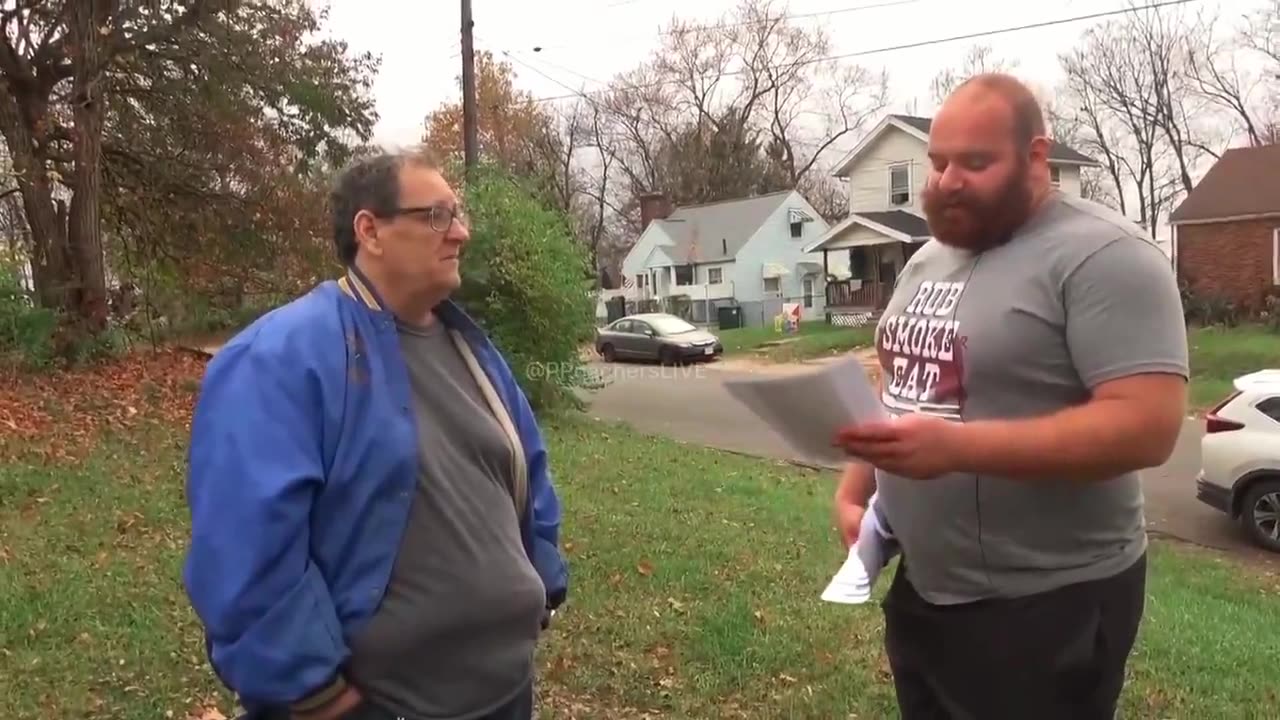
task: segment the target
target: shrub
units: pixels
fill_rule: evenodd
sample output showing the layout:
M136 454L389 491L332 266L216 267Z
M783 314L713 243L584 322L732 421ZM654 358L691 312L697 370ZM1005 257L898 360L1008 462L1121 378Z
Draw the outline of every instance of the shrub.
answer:
M586 251L573 239L567 216L541 204L532 190L499 170L482 166L468 179L463 193L471 222L471 239L462 259L462 286L454 297L488 332L503 353L536 410L578 404L572 389L588 385L588 375L581 357L581 346L594 335L594 301L584 284L589 263Z
M1193 292L1187 283L1182 283L1180 287L1185 318L1188 322L1203 326L1221 325L1227 327L1234 327L1248 319L1247 314L1234 301L1214 294Z
M21 283L16 263L6 262L0 257L0 356L28 367L45 367L52 363L56 356L55 337L58 325L58 317L54 311L36 306Z
M1280 290L1274 290L1267 293L1264 298L1263 311L1260 318L1263 326L1276 333L1280 333Z

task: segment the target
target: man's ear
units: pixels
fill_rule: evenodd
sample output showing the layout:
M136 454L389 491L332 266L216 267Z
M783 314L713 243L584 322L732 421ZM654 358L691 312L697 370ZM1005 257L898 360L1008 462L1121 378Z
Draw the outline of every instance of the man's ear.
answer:
M357 244L367 252L375 256L382 254L382 249L377 234L377 222L373 214L366 210L359 210L353 219L353 230Z
M1032 138L1029 151L1029 158L1033 164L1043 163L1047 164L1052 143L1050 139L1043 136Z

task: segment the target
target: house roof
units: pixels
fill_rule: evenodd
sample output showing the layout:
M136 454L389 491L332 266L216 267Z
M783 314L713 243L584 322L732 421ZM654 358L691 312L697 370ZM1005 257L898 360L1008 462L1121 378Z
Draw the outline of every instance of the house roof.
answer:
M871 222L883 226L912 238L931 237L931 232L925 219L912 213L901 210L878 212L858 212L858 216Z
M890 128L896 128L912 135L927 143L932 121L931 118L898 114L889 114L870 132L837 164L835 175L839 177L846 177L854 161L864 149ZM1053 140L1048 157L1051 162L1067 165L1098 165L1097 161L1062 143Z
M807 252L822 251L827 244L839 239L853 226L862 226L883 236L884 240L877 240L869 244L876 244L894 242L921 242L933 236L924 217L902 210L885 211L852 213L844 221L829 229L820 239L803 249Z
M1258 147L1231 148L1224 153L1170 216L1170 222L1175 224L1198 221L1217 220L1280 213L1280 143Z
M794 191L788 190L763 195L700 205L678 207L668 218L654 221L674 242L674 246L664 251L676 263L704 263L733 259L765 222L785 201Z

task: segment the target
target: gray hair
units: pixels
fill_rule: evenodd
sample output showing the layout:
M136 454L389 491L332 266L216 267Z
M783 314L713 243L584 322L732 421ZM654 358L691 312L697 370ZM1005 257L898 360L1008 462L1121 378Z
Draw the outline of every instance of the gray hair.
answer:
M347 165L337 177L330 194L330 203L333 238L339 260L345 265L350 265L355 259L358 248L354 227L354 218L362 209L381 217L388 217L396 211L399 202L401 169L409 165L440 171L441 166L436 157L424 146L407 150L383 151L358 156Z

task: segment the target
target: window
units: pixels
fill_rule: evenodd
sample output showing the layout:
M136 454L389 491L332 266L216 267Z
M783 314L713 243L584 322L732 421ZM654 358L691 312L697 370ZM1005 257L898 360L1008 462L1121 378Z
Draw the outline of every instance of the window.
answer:
M723 272L721 268L709 268L707 272L707 282L710 284L721 284L723 281Z
M1051 184L1056 187L1060 186L1061 182L1061 168L1057 166L1050 166L1050 176Z
M1273 229L1273 284L1280 287L1280 227Z
M806 308L813 308L814 283L814 279L810 277L806 277L803 281L803 306Z
M889 167L890 179L890 204L895 206L902 205L907 205L911 203L911 192L910 165L906 164L894 165Z
M647 283L647 274L637 274L636 277L636 285L638 288L642 288L646 287Z
M764 288L765 292L774 293L780 292L780 279L777 277L771 277L767 278L764 278Z
M649 323L662 335L667 336L696 331L698 329L688 322L678 317L673 316L656 318Z
M1255 406L1258 411L1280 423L1280 396L1269 398L1260 402Z
M684 286L693 285L694 281L694 267L691 265L683 265L675 267L675 281L677 286Z
M790 223L790 233L792 238L800 238L803 234L803 224L799 221L794 221Z

